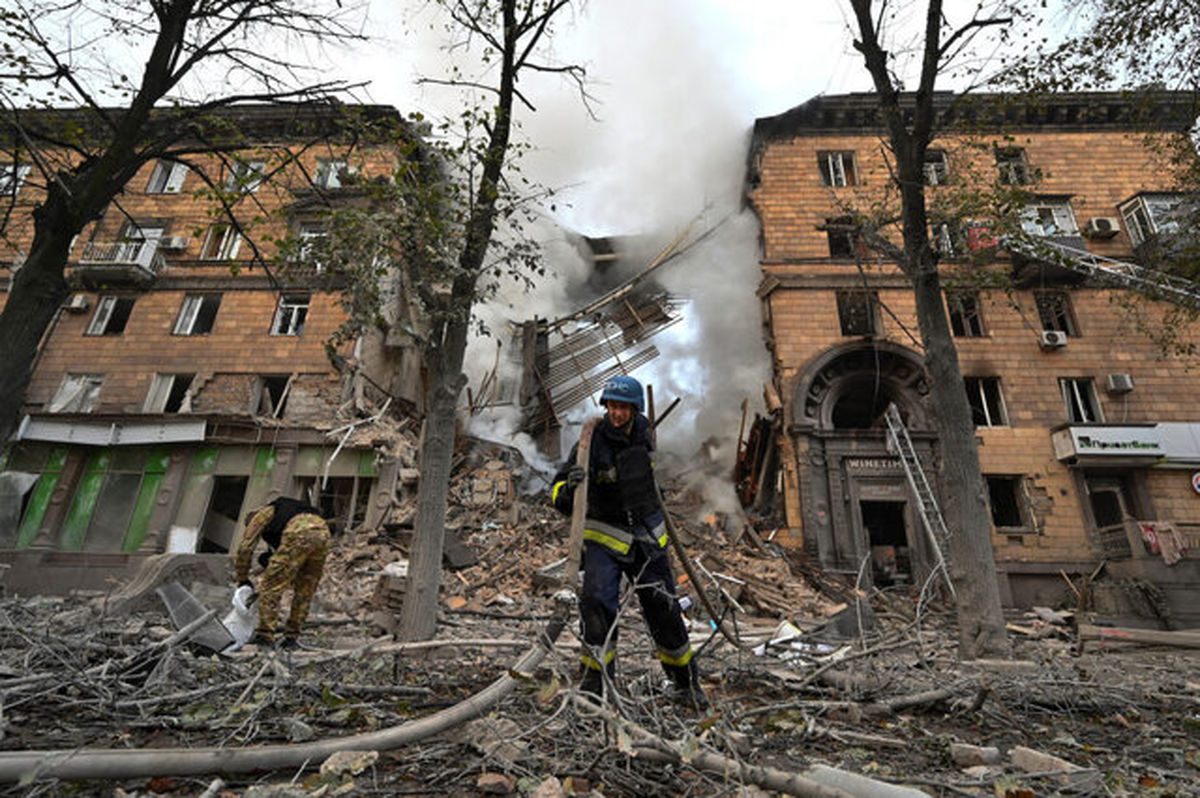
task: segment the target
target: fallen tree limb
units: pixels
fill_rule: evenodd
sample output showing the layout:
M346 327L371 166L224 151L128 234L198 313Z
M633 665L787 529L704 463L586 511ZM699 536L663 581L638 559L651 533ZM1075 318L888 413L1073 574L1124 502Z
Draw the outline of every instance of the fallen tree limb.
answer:
M39 778L87 779L119 779L174 775L178 776L217 773L234 773L285 768L300 769L317 765L334 752L352 750L391 750L430 736L482 715L521 682L513 674L527 671L537 666L552 648L565 624L567 613L563 610L553 618L531 648L507 673L476 694L453 706L429 716L376 732L288 745L269 745L250 748L228 748L78 749L0 752L0 781L29 781Z
M1135 643L1146 645L1159 645L1182 648L1200 648L1200 631L1169 631L1114 627L1101 627L1081 622L1078 627L1078 640L1081 651L1085 641L1096 640L1103 642L1112 642Z

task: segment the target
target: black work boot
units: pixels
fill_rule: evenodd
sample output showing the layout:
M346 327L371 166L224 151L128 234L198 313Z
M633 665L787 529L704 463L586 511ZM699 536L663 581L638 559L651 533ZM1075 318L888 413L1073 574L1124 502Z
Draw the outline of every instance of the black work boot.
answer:
M682 706L701 712L708 710L710 703L700 683L698 672L694 661L690 661L686 666L663 665L673 683L671 697L674 702Z
M604 690L603 675L601 671L586 666L582 666L583 674L579 689L582 693L595 698L598 701L602 699Z

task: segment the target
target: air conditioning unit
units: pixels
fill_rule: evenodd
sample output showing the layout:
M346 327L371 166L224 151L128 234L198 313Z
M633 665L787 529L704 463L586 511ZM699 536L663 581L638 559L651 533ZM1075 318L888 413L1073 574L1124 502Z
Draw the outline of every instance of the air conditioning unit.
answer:
M160 239L159 244L160 248L168 250L184 250L190 245L190 238L185 236L168 236Z
M1040 336L1040 346L1044 349L1050 349L1059 348L1067 346L1070 337L1065 332L1054 330L1042 330Z
M90 304L88 298L85 294L77 293L72 295L68 302L64 305L64 309L68 312L73 313L82 313L88 311Z
M1084 235L1090 238L1106 239L1115 236L1120 230L1120 220L1116 217L1095 217L1088 220L1085 226Z
M1110 393L1121 394L1131 392L1134 388L1134 384L1132 375L1124 373L1109 373L1106 378L1106 390Z

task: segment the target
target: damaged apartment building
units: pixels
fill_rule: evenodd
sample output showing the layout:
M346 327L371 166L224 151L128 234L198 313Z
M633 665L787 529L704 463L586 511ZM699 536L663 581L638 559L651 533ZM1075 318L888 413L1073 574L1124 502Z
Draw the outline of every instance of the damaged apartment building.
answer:
M101 588L133 572L146 557L164 552L224 553L236 544L246 512L279 494L310 497L343 530L378 521L390 504L399 464L360 421L391 400L394 408L420 406L419 356L405 341L372 332L327 354L327 343L345 319L337 281L300 255L285 264L275 244L323 236L327 209L363 197L365 181L390 178L395 169L403 125L395 109L379 106L243 106L219 112L216 122L238 142L207 149L199 139L187 160L148 163L72 245L66 273L75 291L43 337L18 433L0 458L0 563L8 563L7 588L19 592L58 592L72 588ZM7 235L8 258L0 266L0 304L32 236L31 216L45 185L20 151L2 186L11 206ZM27 124L53 124L55 111L25 113ZM214 187L233 195L231 214L221 212Z
M1157 245L1179 232L1181 198L1159 142L1194 118L1190 97L1062 94L1038 103L999 103L969 126L953 125L959 97L938 96L943 134L928 151L924 172L931 209L939 194L973 181L1022 192L1021 228L1042 247L1012 244L963 219L933 217L950 322L976 424L979 456L989 494L995 558L1006 605L1074 603L1090 578L1097 608L1184 624L1198 620L1200 524L1200 374L1194 358L1165 351L1138 326L1137 314L1152 327L1177 307L1200 307L1194 284L1173 281L1158 272ZM937 499L942 462L909 280L892 263L857 245L851 215L883 200L892 184L877 99L871 94L822 96L755 124L747 192L761 225L761 298L779 402L777 445L782 510L793 545L804 547L826 569L854 574L868 561L876 583L923 583L936 561L900 456L889 446L885 410L895 403ZM1195 343L1195 331L1184 329L1179 344Z

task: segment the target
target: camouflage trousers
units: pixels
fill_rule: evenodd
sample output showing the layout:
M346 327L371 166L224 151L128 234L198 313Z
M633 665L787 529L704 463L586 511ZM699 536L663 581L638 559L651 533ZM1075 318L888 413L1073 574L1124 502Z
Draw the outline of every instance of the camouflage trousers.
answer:
M330 533L327 525L319 516L304 513L291 519L283 531L279 548L273 553L260 581L258 635L268 641L273 639L284 590L292 587L292 596L290 610L283 632L288 637L298 636L308 613L322 574L330 543Z

